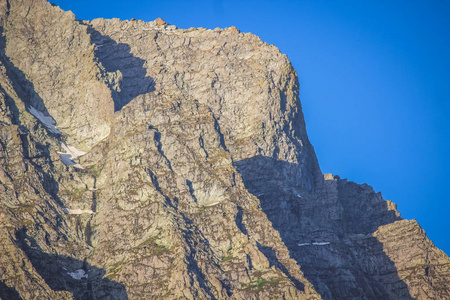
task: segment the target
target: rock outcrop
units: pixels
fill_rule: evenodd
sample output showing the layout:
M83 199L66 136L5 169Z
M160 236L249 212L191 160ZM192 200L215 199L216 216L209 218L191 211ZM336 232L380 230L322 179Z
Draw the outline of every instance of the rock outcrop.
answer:
M403 220L393 203L385 200L368 185L360 185L329 174L322 175L313 148L309 142L299 100L297 75L286 56L254 35L241 32L235 28L209 30L201 28L179 29L158 18L154 22L110 20L81 21L44 0L1 1L0 85L0 299L379 299L450 299L450 261L447 255L435 247L415 221Z

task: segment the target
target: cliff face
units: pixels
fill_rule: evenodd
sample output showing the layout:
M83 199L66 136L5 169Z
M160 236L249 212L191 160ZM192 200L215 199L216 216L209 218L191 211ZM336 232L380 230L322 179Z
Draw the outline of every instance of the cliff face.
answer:
M1 25L0 82L0 299L139 299L143 298L166 299L444 299L450 297L450 259L435 247L415 221L403 220L392 202L386 201L369 186L356 184L328 174L323 177L307 135L298 94L297 76L286 56L254 35L241 33L235 28L208 30L200 28L178 29L159 19L153 22L109 20L77 21L72 13L63 11L43 0L4 1L0 2Z

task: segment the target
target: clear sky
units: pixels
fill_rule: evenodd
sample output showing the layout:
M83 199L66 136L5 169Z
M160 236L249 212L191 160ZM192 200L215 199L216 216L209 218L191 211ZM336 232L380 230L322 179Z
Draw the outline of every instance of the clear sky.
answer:
M449 194L450 168L450 1L440 0L367 0L325 1L321 0L295 1L245 1L227 0L205 1L167 0L160 1L52 0L62 8L73 11L78 19L109 18L153 20L159 17L180 28L199 27L211 28L235 26L243 32L252 32L267 42L275 45L290 58L299 75L301 99L310 140L315 148L323 173L332 173L359 183L369 183L386 198L395 202L404 219L417 219L435 245L450 255L450 198Z

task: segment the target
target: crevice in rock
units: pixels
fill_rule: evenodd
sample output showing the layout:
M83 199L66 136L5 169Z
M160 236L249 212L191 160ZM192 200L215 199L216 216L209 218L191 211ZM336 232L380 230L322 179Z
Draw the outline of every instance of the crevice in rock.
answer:
M206 278L206 274L202 270L197 261L198 259L197 254L199 247L196 240L205 248L204 251L207 252L211 251L209 242L193 222L193 221L181 212L179 214L183 220L186 225L187 229L179 228L183 233L186 243L189 248L189 251L186 259L188 263L188 269L192 276L196 276L195 277L201 288L206 294L209 299L218 299L213 293L210 287ZM224 285L227 293L231 292L227 285Z
M263 253L264 255L268 260L271 266L274 266L281 270L291 281L295 286L298 290L302 291L306 290L304 284L300 282L297 278L293 277L289 271L278 259L276 253L271 247L265 246L264 246L258 242L257 241L257 246L259 251Z
M248 232L245 226L245 224L243 224L243 209L240 205L237 206L238 212L236 216L236 224L239 229L243 234L248 235Z
M188 186L189 190L189 192L196 203L198 203L198 201L194 193L195 191L193 187L193 185L191 181L187 179L186 180L186 185Z
M199 145L200 147L204 152L207 159L209 156L207 150L205 149L203 137L200 135L198 139L199 141Z
M213 114L211 110L212 117L213 115L214 123L214 127L219 136L220 141L220 145L222 146L224 150L228 151L228 150L225 143L225 139L223 133L222 134L221 129L218 121L214 114Z
M165 160L170 170L173 171L170 160L168 159L163 150L162 147L163 146L161 140L161 132L159 132L155 127L154 130L156 130L154 134L155 145L156 145L158 151Z

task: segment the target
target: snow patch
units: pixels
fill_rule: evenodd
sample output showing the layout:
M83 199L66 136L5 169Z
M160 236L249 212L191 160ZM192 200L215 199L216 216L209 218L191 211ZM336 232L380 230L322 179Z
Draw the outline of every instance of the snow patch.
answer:
M73 278L77 280L81 280L83 278L88 278L88 274L83 270L81 269L79 269L73 272L67 272L67 274L71 276Z
M56 127L56 122L51 116L47 116L41 111L32 106L29 107L29 112L35 117L51 132L55 134L61 134L61 130L60 132Z
M61 145L65 152L58 152L61 156L61 160L65 165L69 165L81 169L85 169L81 165L74 162L73 160L87 153L86 152L79 150L75 147L71 146L68 146L61 142ZM50 116L32 106L29 107L29 112L35 117L51 132L55 134L63 134L56 127L56 121Z
M218 201L220 202L215 202L208 204L204 205L205 207L209 207L222 203L222 201Z
M75 147L66 145L63 143L62 142L62 146L65 151L70 153L74 158L77 158L86 154L88 152L86 152L79 150Z
M305 246L316 245L320 246L324 245L328 245L331 243L329 242L316 242L312 243L299 243L298 246Z
M94 212L90 209L85 210L77 209L73 209L63 208L63 211L67 214L77 215L84 214L93 214L96 212Z
M57 152L61 157L62 162L66 165L69 165L75 167L75 168L84 169L80 164L74 162L73 159L75 159L85 154L86 154L86 152L79 150L75 147L71 146L68 146L63 143L61 143L61 147L64 149L65 153L61 152Z
M331 243L329 242L319 242L315 243L312 243L312 245L328 245Z

